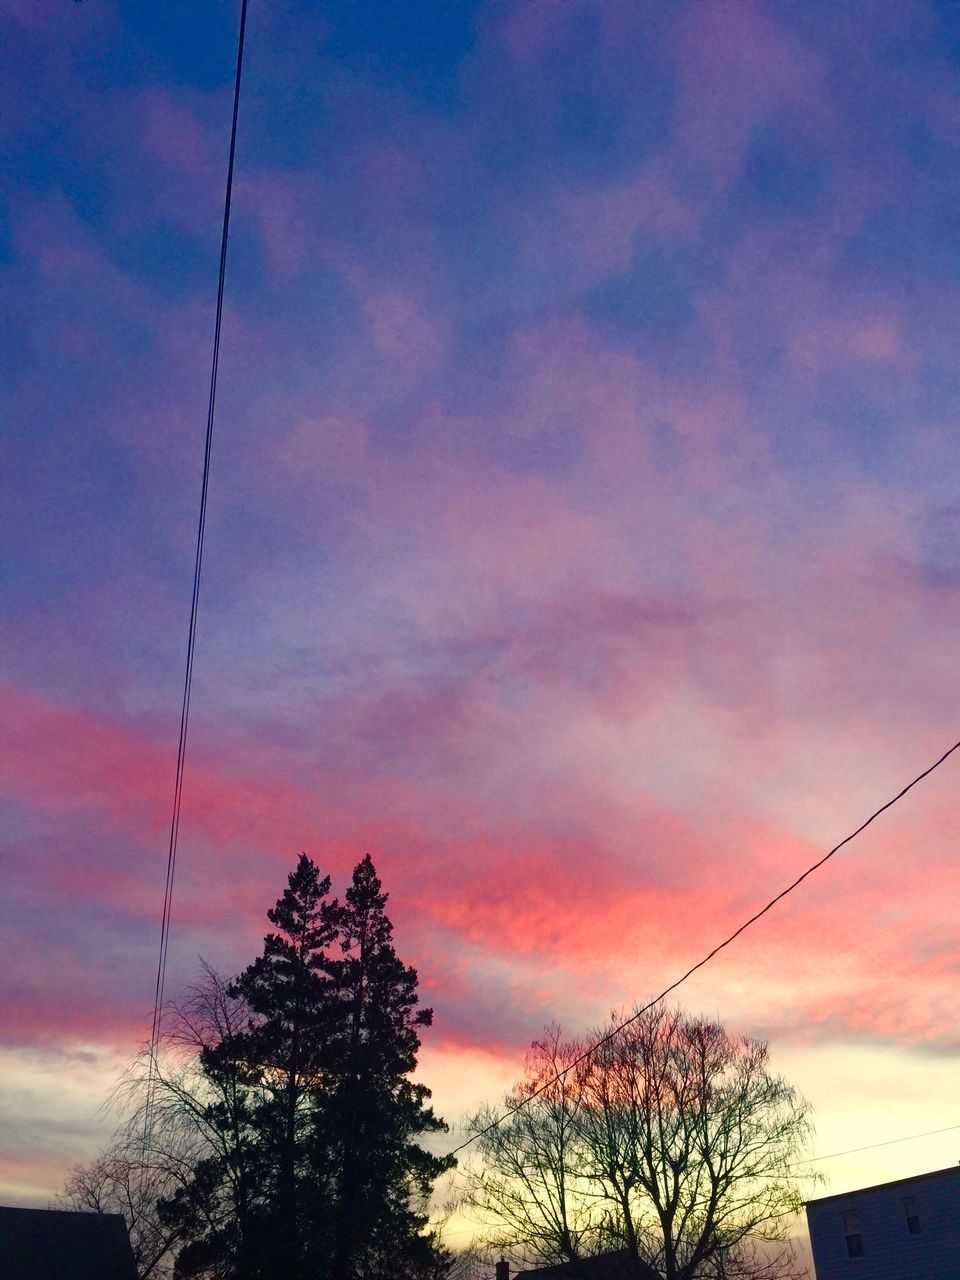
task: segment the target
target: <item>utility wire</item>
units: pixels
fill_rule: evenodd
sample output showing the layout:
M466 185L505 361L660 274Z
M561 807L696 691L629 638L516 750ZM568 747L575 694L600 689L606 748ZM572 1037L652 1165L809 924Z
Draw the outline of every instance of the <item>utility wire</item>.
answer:
M248 0L241 0L241 8L234 89L231 133L222 226L216 311L205 441L201 494L196 543L195 561L182 700L174 793L171 820L150 1045L150 1063L146 1103L145 1134L152 1100L154 1069L162 1016L165 976L172 914L173 890L177 853L197 623L217 384L228 241L247 7Z
M825 1161L906 1142L960 1130L960 1123L938 1129L903 1136L855 1148L814 1157L796 1162L791 1168L796 1169L809 1164L816 1164ZM443 1238L470 1234L474 1235L485 1229L485 1224L479 1224L454 1231L442 1231ZM435 1229L441 1228L441 1223L427 1224Z
M798 1168L803 1165L815 1163L922 1138L960 1130L960 1124L925 1132L907 1135L852 1149L815 1157L797 1163L793 1168ZM485 1229L485 1224L478 1223L472 1226L449 1231L441 1230L441 1223L427 1223L426 1227L431 1231L440 1230L441 1240L468 1235L476 1237ZM269 1249L246 1255L244 1261L256 1261L266 1257L288 1252L296 1246L295 1242L273 1246Z
M888 1146L960 1130L960 1123L929 1131L907 1135L900 1137L821 1156L813 1157L807 1160L799 1161L798 1165L810 1164L877 1149Z
M842 848L853 840L878 818L906 795L910 790L940 767L960 746L958 740L934 762L873 813L859 826L845 837L694 965L653 999L595 1042L559 1072L524 1098L515 1106L508 1106L504 1112L452 1150L449 1154L455 1155L500 1125L560 1081L575 1067L592 1056L598 1049L609 1042L680 986L715 957L829 860Z

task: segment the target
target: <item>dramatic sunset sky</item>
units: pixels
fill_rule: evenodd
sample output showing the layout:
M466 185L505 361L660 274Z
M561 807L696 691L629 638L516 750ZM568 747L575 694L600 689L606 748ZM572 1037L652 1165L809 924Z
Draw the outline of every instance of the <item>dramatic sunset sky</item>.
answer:
M303 849L342 883L368 849L389 889L400 955L416 965L435 1015L421 1069L447 1119L504 1090L544 1021L579 1029L663 987L960 737L960 436L960 11L954 3L700 0L251 0L204 571L168 991L196 975L198 954L233 972L256 955L270 906ZM238 6L225 0L1 0L3 507L0 1203L44 1204L111 1128L96 1108L150 1023L201 470ZM821 1155L960 1124L960 758L955 757L684 988L684 1004L770 1041L774 1063L814 1104ZM823 1163L832 1191L956 1163L960 1128Z

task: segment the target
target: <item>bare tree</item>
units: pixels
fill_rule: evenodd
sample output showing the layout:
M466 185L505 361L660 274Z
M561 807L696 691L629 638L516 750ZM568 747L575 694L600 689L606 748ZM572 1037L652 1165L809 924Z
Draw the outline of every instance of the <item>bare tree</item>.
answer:
M488 1245L476 1243L452 1252L449 1269L444 1280L492 1280L495 1274L497 1262L501 1256L500 1252Z
M492 1247L507 1247L531 1261L559 1262L594 1252L604 1223L600 1196L583 1172L587 1166L582 1072L570 1072L557 1079L584 1050L582 1042L564 1038L560 1026L551 1024L527 1054L524 1077L504 1100L509 1116L494 1126L502 1108L485 1106L467 1121L468 1131L477 1134L482 1161L465 1169L467 1203L484 1217L487 1237Z
M82 1211L118 1213L125 1217L140 1280L158 1280L172 1274L173 1256L181 1242L180 1230L165 1217L161 1205L189 1188L197 1161L209 1152L229 1152L238 1196L241 1189L244 1142L242 1105L232 1077L213 1080L200 1069L203 1054L243 1028L249 1013L242 1001L230 993L229 984L203 960L203 977L165 1011L158 1046L146 1046L131 1064L110 1099L123 1118L108 1148L90 1164L73 1169L57 1201L66 1208ZM226 1219L236 1208L226 1202L221 1209Z
M135 1151L131 1152L125 1142L117 1141L91 1164L74 1168L57 1200L61 1206L72 1211L121 1214L126 1222L134 1255L138 1280L157 1280L170 1274L171 1252L176 1243L176 1234L164 1227L157 1214L157 1201L171 1190L165 1169L145 1166Z
M624 1250L636 1276L680 1280L759 1280L790 1275L792 1252L787 1231L803 1200L796 1165L811 1134L807 1105L786 1081L770 1072L766 1044L741 1037L731 1037L721 1026L657 1004L580 1061L584 1045L563 1039L556 1027L528 1064L524 1081L506 1100L513 1107L563 1070L565 1076L499 1126L483 1134L493 1115L482 1111L469 1122L478 1139L483 1164L468 1175L469 1202L502 1224L500 1240L511 1237L543 1261L571 1260L609 1249ZM586 1043L597 1043L612 1027L594 1031Z

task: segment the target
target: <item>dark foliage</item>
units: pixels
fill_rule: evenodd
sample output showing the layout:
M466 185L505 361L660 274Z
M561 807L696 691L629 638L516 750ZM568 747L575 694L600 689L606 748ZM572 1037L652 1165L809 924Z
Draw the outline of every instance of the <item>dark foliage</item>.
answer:
M408 1079L416 1064L420 1028L430 1025L432 1011L418 1008L417 974L396 956L382 887L369 855L357 867L343 903L330 898L330 880L302 855L281 899L268 914L275 931L266 935L262 954L232 985L230 993L250 1011L244 1026L203 1047L200 1067L214 1090L204 1118L224 1139L198 1162L178 1192L161 1206L163 1216L186 1242L177 1259L177 1275L244 1280L423 1280L444 1274L445 1259L433 1240L421 1234L426 1222L424 1207L434 1181L452 1162L424 1151L417 1138L446 1128L428 1105L429 1089Z

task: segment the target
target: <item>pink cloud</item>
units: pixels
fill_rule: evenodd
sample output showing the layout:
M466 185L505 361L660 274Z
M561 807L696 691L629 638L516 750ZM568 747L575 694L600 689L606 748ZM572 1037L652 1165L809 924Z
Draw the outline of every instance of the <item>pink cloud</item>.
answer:
M534 60L553 47L562 39L563 17L569 11L567 6L558 11L548 0L531 0L530 3L516 4L509 9L501 25L499 33L501 40L513 58L522 63Z
M48 815L90 812L112 832L125 832L139 839L156 840L168 826L173 780L171 742L154 728L127 724L23 694L9 686L4 689L0 710L6 746L2 761L4 787L21 802L39 804ZM303 803L292 788L228 780L194 760L189 788L199 830L217 846L243 837L266 840L279 811L287 813L295 824Z
M859 361L900 372L909 371L913 366L912 353L905 339L902 318L891 313L888 307L885 315L882 311L859 316L834 316L800 330L789 339L788 358L793 365L804 372L817 372L831 365L848 366Z
M427 315L423 307L413 297L395 292L373 292L363 297L363 306L369 320L374 344L382 355L408 372L424 373L436 369L442 362L447 343L447 327L436 319Z
M605 186L560 188L546 209L540 199L525 205L512 199L502 201L497 215L516 244L517 255L526 268L553 275L581 289L628 270L633 260L638 239L688 241L697 237L699 221L672 178L656 164L628 179Z
M614 55L620 51L620 41L625 33L635 33L638 25L644 18L628 0L609 0L599 9L588 0L566 0L560 8L549 0L520 0L508 9L497 28L497 37L511 58L520 65L526 67L563 48L577 30L577 24L585 22L608 52Z
M783 344L785 373L803 380L838 371L856 376L867 366L901 377L915 368L915 356L909 336L910 318L902 299L870 289L851 287L838 296L835 285L832 238L810 241L791 224L788 229L747 232L728 258L722 282L696 300L695 306L730 377L739 377L744 366L743 334L762 323L768 342Z
M142 120L142 144L148 153L181 179L185 175L207 174L215 159L205 131L193 110L180 98L159 90L152 90L144 94L141 102Z
M19 203L13 225L13 244L22 260L35 271L44 291L26 313L35 329L38 349L53 332L65 348L95 354L104 364L115 358L109 322L119 318L131 331L148 335L161 345L171 365L199 367L198 334L199 323L209 335L209 313L206 303L158 301L152 288L116 263L94 230L81 218L66 197L57 192L44 199L26 198ZM245 328L230 314L233 341L242 353ZM141 213L126 210L120 220L142 226ZM122 400L112 402L113 414L122 417L125 406ZM122 434L126 440L129 429L124 421Z
M185 865L177 911L181 926L210 935L241 920L252 945L277 884L264 881L264 866L244 864L237 850L257 845L280 873L300 846L342 873L363 848L372 846L393 897L402 938L417 960L440 1008L457 1025L457 991L435 966L438 945L451 965L463 946L502 963L534 966L512 996L527 1013L510 1014L519 1029L529 1017L545 1021L559 995L547 973L566 970L585 1010L593 1000L626 1000L672 978L823 851L775 824L745 821L733 795L726 811L713 800L684 814L640 793L626 800L619 780L585 767L583 785L557 792L558 833L545 837L536 813L509 817L501 800L486 806L437 792L428 774L415 785L342 776L306 789L236 772L237 746L227 742L215 772L197 749L188 777L187 829L206 841ZM722 993L731 973L751 983L750 1017L775 1020L785 1034L820 1026L835 1032L940 1044L957 964L957 938L947 930L928 956L916 952L936 915L930 904L948 900L956 824L947 790L934 794L920 830L914 818L886 830L872 844L844 856L742 941L710 974L710 988ZM7 699L5 784L19 800L41 804L46 813L95 812L100 828L157 844L166 823L168 759L151 734L16 696ZM137 869L72 861L68 847L44 863L59 891L75 902L114 903L144 920L156 909ZM81 999L68 1015L45 988L13 1013L10 1025L26 1036L56 1024L57 1035L80 1036L96 1025L130 1027L140 1010L88 1010ZM899 849L906 832L926 849L924 876L904 879ZM904 1009L902 995L912 973L922 973L926 996ZM876 973L901 975L882 1003L875 1000ZM418 728L422 708L399 708L398 732L409 740L408 714ZM224 885L212 915L208 891L211 875ZM440 732L470 737L476 725L447 725ZM822 1001L827 972L832 991L846 994ZM562 830L578 814L583 831ZM496 793L480 775L488 800Z
M714 182L726 183L737 175L753 129L784 105L802 102L815 106L819 75L813 56L770 18L768 10L743 0L706 0L683 8L674 33L676 57L683 88L676 137L681 147Z
M602 275L629 266L634 252L634 240L639 231L692 238L698 231L697 220L671 180L654 168L622 184L592 193L573 193L560 199L560 213L569 219L570 243L559 247L561 252L579 252L579 257L591 273Z
M94 236L82 225L62 199L42 204L37 203L21 211L20 219L14 230L14 244L18 252L32 261L43 275L63 280L77 275L98 273L104 270L115 277L116 273Z
M150 998L147 980L139 992L131 990L128 1000L100 985L98 991L82 990L73 976L68 980L61 975L60 981L48 980L29 989L18 999L5 982L4 999L5 1014L2 1037L3 1044L38 1048L82 1043L98 1045L122 1055L132 1055L138 1045L149 1038ZM68 958L65 972L74 975L83 958L75 956ZM33 960L40 961L42 957L38 953Z
M264 245L272 268L288 277L297 274L318 250L319 221L317 206L312 201L303 181L296 176L276 173L240 175L236 184L236 209L240 215L250 220L257 229Z
M253 467L278 465L285 471L287 485L299 481L312 484L325 475L359 482L370 462L367 444L367 428L361 420L353 419L320 417L298 421L278 444L274 441L249 459Z

